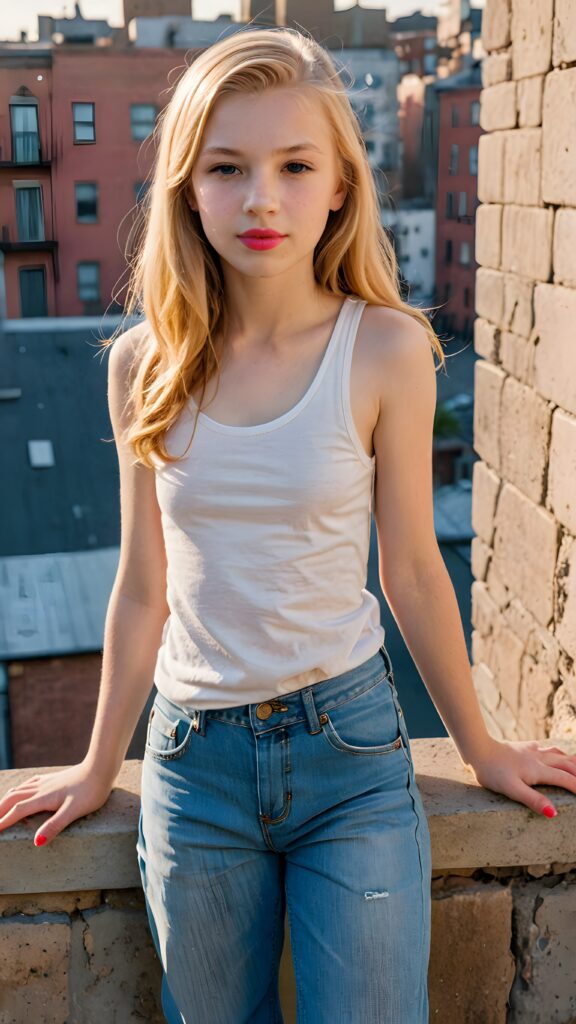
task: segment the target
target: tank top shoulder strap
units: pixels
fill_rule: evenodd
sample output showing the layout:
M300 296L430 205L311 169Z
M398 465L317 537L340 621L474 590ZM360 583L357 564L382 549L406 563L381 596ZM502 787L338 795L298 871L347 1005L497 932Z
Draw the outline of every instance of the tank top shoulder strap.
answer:
M352 359L360 321L368 301L351 296L347 302L346 314L342 321L334 358L330 366L331 388L332 399L338 416L343 422L344 427L360 460L366 468L372 468L373 460L367 454L358 435L353 416L351 402L351 371Z
M349 388L349 382L352 357L360 320L367 301L350 297L346 304L345 315L342 319L336 347L335 357L332 363L331 371L339 393Z

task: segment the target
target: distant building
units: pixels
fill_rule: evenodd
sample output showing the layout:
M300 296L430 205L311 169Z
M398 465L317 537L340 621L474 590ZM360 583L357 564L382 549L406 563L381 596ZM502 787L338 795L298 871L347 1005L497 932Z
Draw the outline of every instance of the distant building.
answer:
M437 232L436 257L436 300L443 305L437 315L437 323L440 327L465 339L471 339L474 316L474 285L476 268L475 253L475 212L478 205L477 187L478 140L482 132L479 122L481 79L481 67L478 61L456 74L437 82L434 87L439 100L438 167L436 206Z
M382 223L392 234L399 266L408 289L407 299L412 302L422 305L430 305L434 294L435 274L435 209L425 205L423 200L402 200L397 208L382 209Z
M0 249L3 253L7 317L73 316L120 312L124 303L127 270L125 252L139 203L143 200L154 153L152 134L158 113L168 99L175 76L169 73L185 64L185 52L151 48L145 58L134 48L1 44L0 49Z
M124 29L119 30L110 26L106 20L100 19L85 19L82 15L79 4L75 2L75 13L73 18L38 15L38 34L39 42L56 44L71 43L89 45L104 45L112 43L115 37L124 34Z
M97 338L106 336L118 323L94 319L11 322L5 325L0 350L0 433L2 437L0 472L10 498L0 504L0 769L75 763L87 752L93 723L102 666L101 656L106 609L118 564L120 533L119 477L117 456L107 407L106 386L109 351L103 354ZM141 758L146 715L142 713L128 756Z
M424 16L419 11L408 16L399 18L389 24L389 30L396 54L398 58L401 76L407 74L422 76L435 75L438 61L437 18L432 16Z
M128 35L130 43L136 48L177 49L201 49L213 44L223 37L236 32L243 27L228 14L223 14L213 20L199 20L173 15L151 16L137 16L128 25Z
M124 23L127 28L132 18L178 16L192 18L192 7L191 0L123 0Z
M366 146L369 161L378 178L380 175L379 187L387 194L399 195L402 153L400 140L397 91L399 82L398 60L393 50L381 48L358 47L344 49L333 54L339 67L343 65L352 79L348 92L351 103L360 123Z
M241 0L241 22L253 21L258 25L274 25L300 28L309 33L326 47L334 49L365 46L375 48L390 46L390 37L385 8L368 8L356 3L343 10L335 10L333 0L249 0Z
M0 43L0 250L3 254L7 317L76 316L121 312L126 298L127 262L134 238L133 226L145 194L154 155L153 131L159 111L168 101L178 74L195 54L228 33L247 29L226 15L211 22L197 22L177 14L133 18L126 46L116 37L105 37L106 22L84 21L77 6L74 19L43 19L44 43ZM401 156L397 99L398 60L392 48L360 45L373 14L380 16L380 24L386 28L385 12L364 12L357 7L348 19L359 44L334 50L335 61L349 70L351 100L364 130L370 164L382 180L382 191L399 199Z
M486 55L481 42L482 8L472 8L469 0L444 0L439 9L438 22L439 67L439 77L444 77L456 73L474 60L482 58Z
M401 193L405 199L425 196L423 145L424 109L426 89L426 81L418 74L405 74L400 80L397 91L399 114L399 131L402 150L401 173Z

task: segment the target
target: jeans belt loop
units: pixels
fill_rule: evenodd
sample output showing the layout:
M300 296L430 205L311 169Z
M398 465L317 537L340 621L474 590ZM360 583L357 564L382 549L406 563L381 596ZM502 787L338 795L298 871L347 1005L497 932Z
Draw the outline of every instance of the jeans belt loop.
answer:
M302 689L301 694L309 730L310 734L316 734L322 732L322 727L320 723L314 698L312 687L306 687Z

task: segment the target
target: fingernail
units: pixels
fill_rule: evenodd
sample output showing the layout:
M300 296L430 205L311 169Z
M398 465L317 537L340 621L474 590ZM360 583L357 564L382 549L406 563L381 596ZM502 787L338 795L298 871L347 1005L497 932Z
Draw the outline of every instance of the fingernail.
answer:
M34 840L35 845L38 846L44 845L47 841L47 837L43 835L39 834L41 835L36 836Z
M553 818L557 815L557 811L552 805L548 805L543 808L543 814L549 818Z

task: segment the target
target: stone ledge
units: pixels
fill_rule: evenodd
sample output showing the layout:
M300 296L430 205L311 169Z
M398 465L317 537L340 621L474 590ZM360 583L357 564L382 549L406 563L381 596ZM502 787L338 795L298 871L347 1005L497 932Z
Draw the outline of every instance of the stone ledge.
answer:
M560 787L538 786L539 791L548 793L558 809L557 817L550 820L531 811L524 805L481 787L462 763L450 736L430 739L411 739L411 745L416 775L430 827L433 870L576 862L576 795ZM43 848L35 848L31 838L48 812L43 812L0 832L0 894L65 892L140 887L136 848L142 761L126 760L108 800L101 809L70 824L51 844ZM52 766L0 771L0 794L32 775L59 770ZM576 753L576 739L549 737L542 743L557 744L568 753Z

